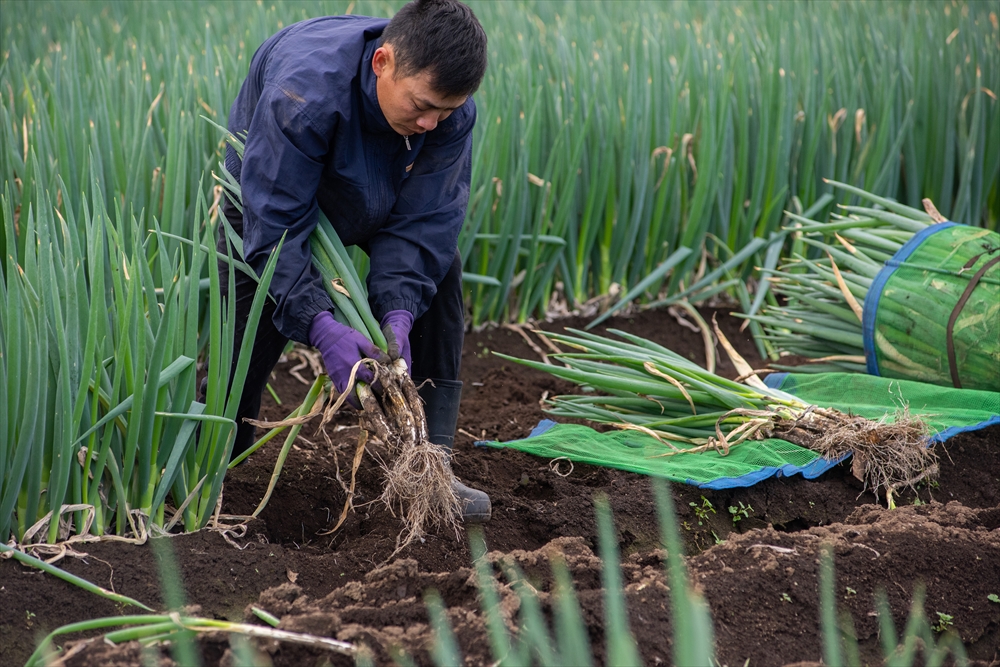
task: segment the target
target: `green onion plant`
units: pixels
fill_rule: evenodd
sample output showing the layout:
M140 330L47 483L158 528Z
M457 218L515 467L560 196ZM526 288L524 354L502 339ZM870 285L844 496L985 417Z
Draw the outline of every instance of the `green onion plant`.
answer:
M54 542L75 536L81 539L113 534L142 539L153 526L165 531L179 524L189 531L205 526L215 512L234 436L236 408L249 361L249 343L234 351L235 303L222 304L212 221L205 198L199 199L189 234L200 241L172 247L155 218L134 218L114 224L95 183L81 218L64 218L48 192L40 192L15 220L9 188L0 205L5 210L6 236L26 243L8 247L0 293L0 332L4 353L0 358L0 398L6 416L0 434L0 535L5 540ZM261 279L247 328L251 334L256 328L277 251ZM208 349L207 397L196 396L199 355ZM229 391L232 360L239 359Z

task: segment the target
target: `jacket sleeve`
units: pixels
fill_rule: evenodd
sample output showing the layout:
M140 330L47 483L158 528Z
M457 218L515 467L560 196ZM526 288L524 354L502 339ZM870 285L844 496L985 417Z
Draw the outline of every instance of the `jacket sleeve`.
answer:
M417 319L427 311L441 281L449 270L457 251L457 242L468 204L471 178L472 132L476 116L475 106L471 99L427 137L408 178L404 181L387 223L369 242L371 260L368 284L373 315L380 320L389 310L408 310Z
M320 275L312 265L308 238L319 220L316 193L323 168L323 157L328 149L328 133L317 130L302 103L302 97L274 83L267 83L264 88L249 127L240 178L244 205L244 252L247 263L260 275L271 253L285 233L285 239L269 290L278 302L273 320L278 331L293 340L307 344L310 324L316 314L333 306L323 287Z

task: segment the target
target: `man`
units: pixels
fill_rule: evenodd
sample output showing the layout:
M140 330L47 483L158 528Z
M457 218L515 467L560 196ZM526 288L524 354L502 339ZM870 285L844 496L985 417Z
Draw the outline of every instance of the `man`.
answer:
M456 0L413 0L389 20L351 16L324 17L293 24L268 39L255 53L246 79L229 115L229 131L247 134L242 162L230 146L225 166L242 184L243 214L227 201L224 213L243 239L245 259L259 274L283 233L286 239L269 289L278 303L268 301L258 327L248 376L240 405L234 454L252 445L255 429L242 418L256 418L266 381L289 339L317 346L337 391L345 391L352 366L361 358L378 356L378 350L361 334L333 319L333 305L312 265L308 240L322 209L346 246L359 245L370 257L368 284L371 309L384 328L391 329L424 400L431 442L450 449L456 428L462 383L458 379L464 332L464 313L457 239L466 211L470 186L472 131L477 115L471 95L478 88L486 69L486 35L471 10ZM455 481L453 485L463 505L465 521L488 521L491 511L489 496ZM242 273L236 273L239 348L256 284ZM362 366L357 379L371 382L371 373Z

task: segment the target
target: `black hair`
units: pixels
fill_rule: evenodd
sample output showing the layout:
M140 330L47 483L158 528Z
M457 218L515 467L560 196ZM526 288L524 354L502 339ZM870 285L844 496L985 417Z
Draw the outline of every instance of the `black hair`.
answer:
M397 12L383 32L382 44L392 44L395 60L394 77L407 77L426 71L430 72L436 92L448 96L469 96L479 87L487 67L487 37L481 25L470 8L456 0L413 0L405 5Z

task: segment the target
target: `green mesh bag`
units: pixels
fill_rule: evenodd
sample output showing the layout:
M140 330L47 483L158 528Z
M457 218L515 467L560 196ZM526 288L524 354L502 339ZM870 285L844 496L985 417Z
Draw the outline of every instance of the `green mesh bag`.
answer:
M549 459L561 459L626 470L710 489L718 489L749 486L769 477L799 475L813 479L843 460L828 460L811 450L777 439L744 442L734 447L726 457L715 451L692 453L672 450L654 438L635 431L613 431L601 433L582 425L559 424L546 419L525 439L505 443L481 442L476 445L511 448ZM931 428L930 442L943 441L961 432L980 429L1000 422L1000 392L961 390L917 382L849 373L803 374L780 374L768 375L766 384L797 396L807 402L874 419L891 418L902 405L907 405L912 413L923 416Z
M888 261L875 278L865 299L863 317L863 338L867 369L870 374L893 378L903 378L956 387L1000 391L1000 233L947 222L931 226L915 235Z

